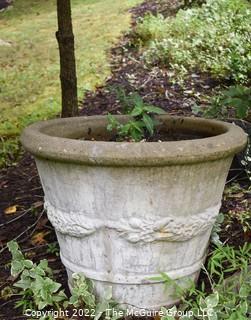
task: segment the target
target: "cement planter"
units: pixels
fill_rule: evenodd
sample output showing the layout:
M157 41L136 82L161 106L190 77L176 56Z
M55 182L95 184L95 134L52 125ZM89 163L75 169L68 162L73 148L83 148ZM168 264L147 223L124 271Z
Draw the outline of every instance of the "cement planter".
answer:
M163 283L149 279L164 271L182 286L188 286L188 279L196 281L205 257L212 227L220 208L222 194L228 171L235 153L243 149L247 141L246 134L237 126L221 122L196 118L184 118L164 116L159 117L161 129L171 132L175 131L204 137L199 139L164 142L146 142L138 143L97 141L107 136L106 128L107 122L106 117L96 116L53 120L37 123L24 130L21 140L24 147L34 155L45 194L45 203L49 219L56 230L61 252L61 259L67 270L70 284L72 272L81 272L94 281L97 295L102 298L106 287L112 285L114 299L130 308L155 310L164 305L170 305L176 301L171 286L169 291L164 294ZM94 136L95 141L80 140ZM121 116L121 122L127 117Z

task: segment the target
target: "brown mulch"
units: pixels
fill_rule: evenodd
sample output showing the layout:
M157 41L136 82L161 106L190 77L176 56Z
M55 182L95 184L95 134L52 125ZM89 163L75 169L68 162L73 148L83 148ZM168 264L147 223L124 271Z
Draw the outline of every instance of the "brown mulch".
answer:
M86 92L85 99L81 104L80 115L89 115L113 113L122 113L122 108L113 89L122 86L127 93L137 91L146 102L154 104L164 109L170 114L192 116L191 108L198 99L203 102L203 96L208 95L220 84L206 74L194 73L189 76L183 87L171 82L168 68L161 69L156 66L149 67L144 64L141 54L131 43L132 35L127 33L117 47L113 48L111 52L111 76L107 80L105 86L97 88L96 92ZM55 272L55 277L67 291L67 278L65 270L58 256L48 250L47 244L56 242L56 235L43 210L43 193L34 160L25 152L23 156L16 166L0 170L0 188L1 192L0 213L0 225L1 229L0 240L0 291L7 286L11 286L13 280L9 275L10 254L5 248L7 242L16 237L27 257L37 261L46 258ZM178 1L149 0L131 10L133 17L132 25L134 25L137 18L142 16L147 12L160 12L164 15L173 14L177 8ZM229 228L222 233L222 240L234 246L242 245L246 241L251 241L250 235L244 232L241 223L234 219ZM20 310L14 309L14 298L0 301L0 320L23 319ZM222 212L226 213L233 209L244 210L245 201L250 201L251 196L248 192L235 197L226 197L223 201ZM233 179L238 171L242 170L238 178L245 189L247 182L242 168L238 168L230 173L229 179ZM12 213L6 214L6 208L12 208Z

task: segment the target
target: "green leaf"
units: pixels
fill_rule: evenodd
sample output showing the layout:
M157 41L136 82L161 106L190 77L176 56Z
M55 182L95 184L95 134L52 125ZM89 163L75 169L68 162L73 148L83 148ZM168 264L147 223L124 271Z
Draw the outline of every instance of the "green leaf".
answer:
M11 275L15 277L16 276L22 272L24 268L24 266L23 261L14 260L13 262L12 260L11 267Z
M174 320L176 319L175 315L177 311L177 307L175 306L171 307L173 308L167 309L163 307L162 306L161 311L164 315L165 316L161 317L161 320Z
M112 286L108 286L105 291L104 295L104 299L107 300L111 300L112 298Z
M246 117L248 113L249 106L247 104L241 103L243 104L239 104L239 105L236 109L236 113L237 117L242 119Z
M161 108L149 105L148 106L144 106L144 111L155 114L165 114L166 112L162 109Z
M135 106L141 107L141 109L144 105L144 102L141 96L137 93L133 93L133 94L130 95L132 96L129 96L130 103Z
M240 289L239 292L239 296L242 298L247 298L249 295L250 294L250 290L247 285L243 284Z
M19 246L18 246L17 242L12 240L13 241L8 242L7 245L8 248L11 253L15 252L19 250Z
M27 268L30 269L33 267L33 262L30 260L24 260L23 264L25 265L23 266Z
M122 125L117 120L112 114L108 113L107 117L108 121L107 129L108 131L112 131L113 129L117 129Z
M62 290L51 298L54 300L52 301L56 302L60 302L65 300L66 298L67 300L67 297L65 293L64 294L64 290Z
M131 126L137 130L138 132L142 132L142 128L144 127L144 123L141 121L134 121L130 122Z
M217 314L213 309L209 309L208 308L207 313L208 320L217 320L218 318Z
M13 259L16 260L24 260L24 256L23 256L22 252L21 252L17 242L15 241L11 241L7 243L7 246L12 255Z
M94 320L96 320L100 319L100 318L104 312L109 309L109 303L107 301L103 301L99 303L98 302L95 312L95 316Z
M201 311L202 309L202 311L207 309L207 305L205 299L202 298L204 297L200 297L199 300L199 306Z
M56 282L52 282L51 284L50 282L50 291L54 293L58 291L58 290L61 286L61 284ZM49 279L52 281L54 280Z
M38 266L34 267L36 268L31 269L29 274L31 275L29 276L35 279L38 275L41 276L45 276L45 271L41 268Z
M208 308L213 308L217 306L219 302L219 295L217 291L215 293L211 294L207 297L205 298L205 302Z
M146 114L143 114L143 121L145 124L147 129L151 136L153 135L154 131L154 125L152 120L150 116Z
M246 314L248 310L248 306L247 301L242 301L240 304L240 310L243 315L245 315Z
M45 308L48 304L46 301L40 301L38 304L38 309L41 310Z
M77 306L78 302L78 297L76 295L72 295L70 298L69 302L71 303L69 304L74 304L72 305Z
M135 117L141 115L143 112L143 108L140 106L135 106L131 112L130 113L131 116Z
M15 287L22 288L24 290L28 289L29 287L30 289L31 281L27 279L28 280L24 280L22 279L17 282L15 283L14 284Z

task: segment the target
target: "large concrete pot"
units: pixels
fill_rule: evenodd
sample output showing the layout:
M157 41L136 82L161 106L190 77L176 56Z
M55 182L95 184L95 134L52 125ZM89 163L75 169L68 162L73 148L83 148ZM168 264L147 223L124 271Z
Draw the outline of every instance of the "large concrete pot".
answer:
M201 137L197 139L165 142L147 142L137 143L97 141L107 137L107 120L105 116L83 117L51 120L34 124L25 129L21 138L23 146L34 155L45 194L45 204L49 218L56 231L60 247L61 259L67 270L70 284L72 272L81 272L94 281L97 295L102 297L107 286L112 285L114 300L132 307L155 310L164 305L170 305L176 301L172 288L165 293L161 282L149 280L161 272L165 272L183 286L188 286L188 279L196 281L205 258L211 230L221 205L221 199L227 174L234 154L242 150L247 141L246 134L237 126L223 122L194 118L169 117L165 115L159 117L161 130L171 132L179 132ZM125 121L126 116L119 116L120 121ZM94 137L95 141L82 140Z

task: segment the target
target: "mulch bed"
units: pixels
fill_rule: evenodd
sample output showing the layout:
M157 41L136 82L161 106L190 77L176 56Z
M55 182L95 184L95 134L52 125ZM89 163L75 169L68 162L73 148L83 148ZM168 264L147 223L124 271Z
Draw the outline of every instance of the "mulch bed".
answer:
M1 192L0 215L0 225L1 229L0 242L0 253L1 257L0 268L0 291L7 286L12 284L14 280L10 277L9 270L10 254L5 248L8 241L16 238L27 256L35 261L46 258L55 272L56 280L62 283L68 293L66 272L59 258L55 253L48 251L47 243L56 243L56 235L43 210L43 193L34 161L30 155L24 153L23 158L14 166L0 170L0 188ZM170 81L169 70L161 69L156 66L149 68L144 65L141 55L131 43L132 35L127 33L117 46L111 50L112 73L104 86L99 88L94 92L87 92L81 106L80 115L91 115L112 113L117 114L122 113L122 108L113 89L121 85L127 93L137 91L147 103L151 103L164 109L170 114L192 116L191 108L199 96L207 95L220 84L205 74L194 73L190 75L184 86L175 85ZM165 1L149 0L131 10L133 17L132 25L135 25L136 18L142 16L147 12L160 12L164 15L173 14L177 8L177 1L173 0L168 3ZM222 240L234 246L242 245L246 241L251 241L251 236L243 231L241 224L236 220L221 235ZM227 212L231 210L244 210L245 201L251 202L251 193L244 193L236 197L225 197L223 201L222 212ZM15 298L0 301L0 319L4 320L19 319L24 319L20 310L14 308ZM232 183L237 172L242 185L245 189L248 183L242 168L242 172L233 170L229 176ZM6 209L11 207L10 213L6 215Z
M12 3L12 1L10 0L0 0L0 12L7 9Z

